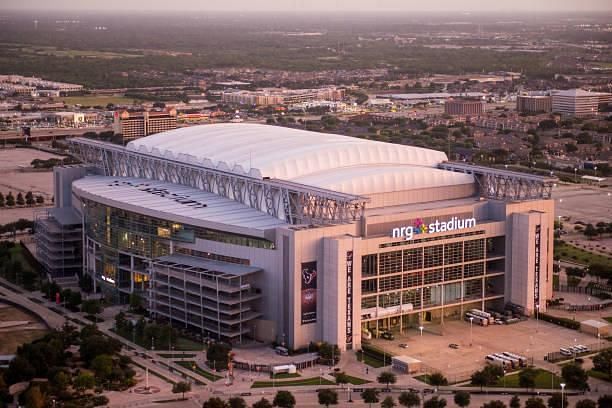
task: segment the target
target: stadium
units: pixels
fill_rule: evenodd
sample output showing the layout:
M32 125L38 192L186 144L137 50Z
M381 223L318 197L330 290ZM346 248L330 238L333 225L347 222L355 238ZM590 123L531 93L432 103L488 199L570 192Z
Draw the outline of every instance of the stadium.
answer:
M304 347L312 341L327 341L345 349L360 349L362 336L388 332L402 333L410 328L443 323L445 319L461 319L468 309L501 310L510 303L529 314L546 309L546 300L552 296L552 254L554 207L550 195L554 179L448 161L444 153L422 148L266 125L231 123L182 128L134 140L125 147L88 139L71 139L70 151L85 164L80 168L55 174L60 196L68 196L83 220L84 269L107 299L123 304L133 292L145 298L152 316L207 336L237 343L253 340L282 343L291 348Z

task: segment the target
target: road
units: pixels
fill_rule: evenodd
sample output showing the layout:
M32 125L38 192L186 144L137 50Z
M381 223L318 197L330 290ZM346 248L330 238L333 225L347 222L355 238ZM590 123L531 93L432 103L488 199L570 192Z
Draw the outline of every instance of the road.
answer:
M96 133L113 130L111 127L101 126L96 127L78 128L32 128L30 139L33 140L51 140L55 138L59 138L80 136L87 132L96 132ZM21 130L0 131L0 143L11 141L25 141Z

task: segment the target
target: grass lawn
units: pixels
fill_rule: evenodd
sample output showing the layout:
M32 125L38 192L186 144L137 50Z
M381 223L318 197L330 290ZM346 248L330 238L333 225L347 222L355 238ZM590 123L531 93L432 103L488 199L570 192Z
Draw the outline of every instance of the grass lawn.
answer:
M348 380L350 384L355 385L361 385L369 383L371 381L360 378L348 375L347 376Z
M560 389L560 385L559 385L562 381L561 377L554 375L554 380L553 379L553 374L546 370L541 369L537 369L538 372L535 379L535 388L550 389L553 381L554 381L554 387L556 389ZM519 377L518 372L505 376L505 378L500 378L494 387L521 388L519 385Z
M61 101L68 105L96 106L105 106L109 104L109 103L117 105L120 104L130 104L138 101L132 98L128 98L123 96L89 96L85 95L81 96L63 97L55 98L56 101Z
M301 377L299 373L279 373L274 376L274 379L278 380L281 379L297 378ZM272 372L270 375L270 378L272 378Z
M610 268L612 268L612 257L609 257L587 251L564 242L554 245L554 256L558 256L563 260L585 264L585 266L594 263L606 265Z
M314 377L310 378L288 381L258 381L254 382L251 388L260 388L277 387L300 386L323 385L334 385L335 383L321 377Z
M203 344L181 336L179 336L173 345L176 351L201 351L205 348Z
M611 379L608 374L598 371L592 369L587 371L588 376L599 379L604 381L611 382Z
M202 369L193 361L178 361L175 363L190 370L204 377L213 382L223 378L223 377L216 375Z

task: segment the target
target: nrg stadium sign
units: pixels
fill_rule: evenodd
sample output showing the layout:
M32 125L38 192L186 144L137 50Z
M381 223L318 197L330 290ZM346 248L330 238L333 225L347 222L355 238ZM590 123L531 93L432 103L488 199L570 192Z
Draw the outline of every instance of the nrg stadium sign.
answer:
M415 235L422 234L428 234L452 231L475 227L477 223L475 218L471 218L461 219L457 217L453 217L447 221L441 221L437 220L429 224L425 224L422 219L415 220L413 225L411 226L396 227L392 229L392 238L404 238L405 240L409 240L413 239Z

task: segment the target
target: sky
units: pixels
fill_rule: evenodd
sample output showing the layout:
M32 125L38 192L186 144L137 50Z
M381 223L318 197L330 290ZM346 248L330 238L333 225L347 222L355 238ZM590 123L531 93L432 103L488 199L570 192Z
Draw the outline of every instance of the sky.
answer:
M508 0L504 1L494 0L220 0L72 0L0 0L0 9L27 10L64 10L71 11L94 10L135 10L152 11L156 10L181 11L199 10L204 11L350 11L399 11L412 12L416 11L459 12L539 12L552 11L563 12L612 11L612 0Z

